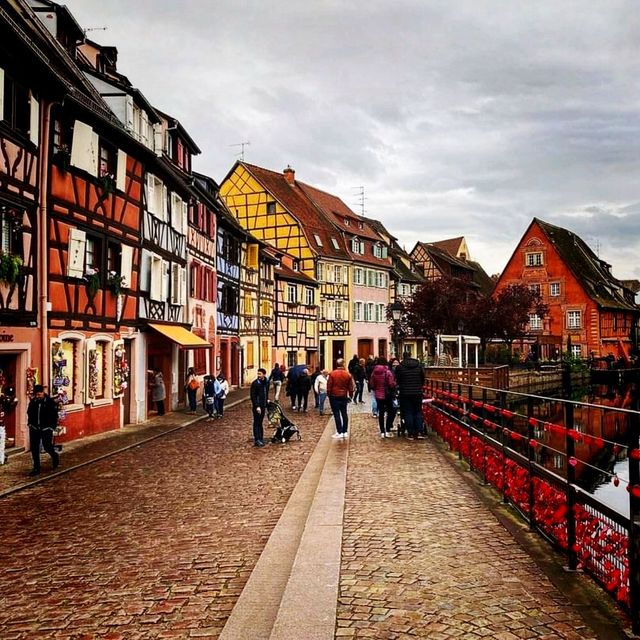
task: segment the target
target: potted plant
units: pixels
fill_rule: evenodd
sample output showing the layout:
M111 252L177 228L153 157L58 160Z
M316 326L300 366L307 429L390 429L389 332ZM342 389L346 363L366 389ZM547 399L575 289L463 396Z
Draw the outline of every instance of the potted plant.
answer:
M19 256L7 253L2 253L0 256L0 282L8 286L15 286L20 278L23 262L22 258Z
M97 292L100 288L100 279L99 270L95 268L88 268L84 276L84 280L86 281L86 285L88 296L91 300L94 298Z
M109 173L104 173L99 179L99 183L105 195L113 194L115 190L115 178L113 174Z
M71 156L70 151L68 145L62 144L54 151L53 156L53 160L54 164L58 165L62 170L66 172L70 165Z
M121 294L122 289L125 285L125 277L116 273L115 271L108 271L107 284L113 295L117 297Z

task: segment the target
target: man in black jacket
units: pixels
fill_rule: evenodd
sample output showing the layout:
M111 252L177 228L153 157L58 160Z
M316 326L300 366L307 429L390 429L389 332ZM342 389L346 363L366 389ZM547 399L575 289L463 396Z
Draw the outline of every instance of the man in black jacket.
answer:
M422 407L423 388L425 379L424 370L420 362L405 352L402 362L394 369L399 392L399 400L401 416L409 437L416 439L422 423L421 411Z
M266 411L268 388L268 384L266 378L266 369L260 368L257 373L257 378L252 383L250 387L250 398L252 406L253 422L253 428L254 446L259 447L264 447L263 434L263 422Z
M57 404L45 393L43 385L34 385L34 396L29 403L27 413L30 441L30 449L33 461L33 469L28 476L37 476L40 472L40 448L41 442L45 451L51 456L53 469L59 467L59 455L55 450L53 443L53 432L58 422L58 411Z

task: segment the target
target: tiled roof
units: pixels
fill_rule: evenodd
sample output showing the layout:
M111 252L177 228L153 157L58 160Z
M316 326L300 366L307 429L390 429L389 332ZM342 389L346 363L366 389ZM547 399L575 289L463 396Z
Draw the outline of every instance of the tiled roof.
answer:
M482 293L489 295L493 292L496 283L486 272L479 263L472 261L467 261L467 263L473 267L474 271L472 278L479 288Z
M391 266L391 258L379 258L373 255L373 245L376 243L385 244L379 234L370 226L366 220L356 214L338 197L304 183L298 182L301 188L318 209L319 208L332 223L341 230L346 239L347 251L353 261L387 268ZM357 237L365 246L363 254L352 252L351 247L351 240Z
M457 256L460 245L464 239L463 235L455 238L447 239L430 243L430 244L446 251L453 256Z
M301 230L305 235L311 248L319 255L329 258L348 260L350 256L346 249L342 235L336 227L328 221L325 217L312 203L296 181L293 185L289 184L283 174L266 169L244 162L238 162L239 165L244 167L287 211L299 221ZM319 246L313 235L319 236L323 246ZM332 238L336 240L338 248L333 245Z
M583 242L581 238L572 232L563 228L552 225L535 217L533 223L537 224L589 296L602 307L607 308L625 309L637 311L638 307L627 300L624 296L622 283L611 275L608 264L602 260Z
M274 269L276 276L284 280L292 280L302 282L311 286L318 286L318 282L314 279L301 271L296 271L283 264L282 264Z

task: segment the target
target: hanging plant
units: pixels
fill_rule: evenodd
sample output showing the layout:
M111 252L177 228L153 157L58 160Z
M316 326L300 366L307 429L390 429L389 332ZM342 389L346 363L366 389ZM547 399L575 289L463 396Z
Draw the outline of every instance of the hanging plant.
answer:
M53 159L54 163L60 167L65 172L69 169L70 165L71 156L70 151L67 145L62 145L56 149L53 155Z
M112 173L106 173L100 177L99 182L100 186L106 196L107 195L114 193L115 189L115 179Z
M87 293L90 299L93 299L100 288L101 283L98 269L93 268L89 268L85 274L84 279L86 282Z
M125 277L116 273L115 271L109 271L107 278L107 285L115 297L120 296L123 286L124 288Z
M21 274L21 270L23 263L22 257L6 253L2 253L0 256L0 282L9 286L14 286L18 281Z

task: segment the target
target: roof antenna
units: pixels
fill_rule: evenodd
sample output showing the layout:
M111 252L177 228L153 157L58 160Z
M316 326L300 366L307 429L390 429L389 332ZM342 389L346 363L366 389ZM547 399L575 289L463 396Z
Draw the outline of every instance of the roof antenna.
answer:
M235 154L237 155L235 156L240 158L240 161L244 162L244 156L245 146L250 146L250 142L248 141L242 141L244 142L229 145L229 147L240 147L241 149L239 154Z
M359 197L359 199L357 203L360 207L361 212L360 215L365 218L365 189L363 185L358 187L352 187L352 191L354 189L358 191L355 195Z

